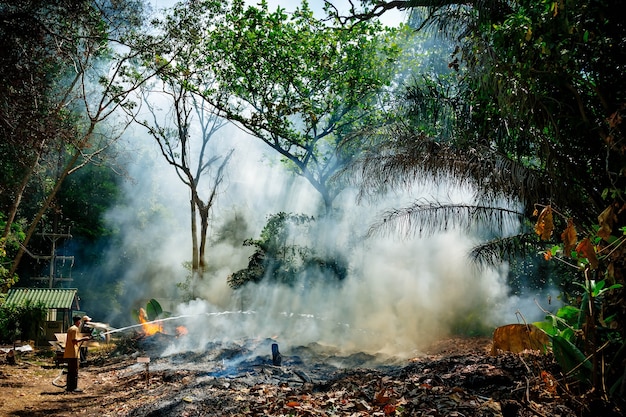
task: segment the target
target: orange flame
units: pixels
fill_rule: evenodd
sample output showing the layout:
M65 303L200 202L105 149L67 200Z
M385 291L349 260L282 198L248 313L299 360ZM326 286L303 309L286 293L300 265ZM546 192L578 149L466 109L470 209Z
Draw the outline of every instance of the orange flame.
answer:
M183 336L188 334L188 331L186 327L181 325L176 327L176 336L178 337Z
M142 325L143 332L147 336L154 335L154 334L162 332L163 329L161 324L158 322L150 323L147 318L147 314L144 308L140 308L139 313L139 321Z

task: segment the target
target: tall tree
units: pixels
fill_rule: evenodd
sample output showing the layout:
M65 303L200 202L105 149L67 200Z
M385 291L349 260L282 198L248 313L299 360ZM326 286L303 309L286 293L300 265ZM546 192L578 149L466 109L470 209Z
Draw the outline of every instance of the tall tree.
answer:
M196 7L201 26L194 26L192 30L201 30L202 53L193 63L198 75L215 77L217 83L214 88L204 89L202 82L194 82L194 87L228 119L233 121L276 151L294 172L306 178L321 195L326 212L330 211L334 200L343 187L333 179L334 174L354 157L364 145L354 133L364 126L381 123L379 96L391 82L394 70L393 62L399 51L393 40L393 32L373 23L365 23L348 30L333 28L314 17L305 1L290 17L282 8L270 13L266 1L256 6L246 6L242 0L234 0L219 20L207 13L212 2L196 2L185 6ZM170 36L180 36L180 29Z
M213 113L201 96L187 89L185 85L172 78L166 78L160 90L156 91L152 88L144 93L143 102L148 106L151 117L150 121L135 117L136 122L145 127L156 141L166 161L174 168L179 179L189 188L190 194L192 257L191 268L193 277L202 278L206 268L206 253L210 211L216 200L221 185L224 179L224 170L233 153L232 149L222 155L218 154L215 146L210 146L215 142L214 137L227 122ZM156 107L152 100L156 100L161 107L163 96L167 97L166 105L171 105L171 110L164 110ZM202 187L204 177L209 177L211 185L207 187ZM200 231L197 226L198 216L200 220Z
M152 21L154 47L143 50L141 65L159 72L156 80L143 88L140 102L147 106L150 120L145 120L143 115L132 114L133 119L148 130L158 145L165 159L175 170L180 180L189 188L190 194L192 257L191 263L192 279L198 278L202 279L207 269L206 254L210 212L217 198L220 186L224 180L225 169L233 154L233 148L219 155L215 137L228 121L218 115L216 111L199 91L214 88L215 82L210 73L201 72L194 64L201 55L200 41L201 33L196 16L196 3L180 4L161 18ZM225 10L221 1L209 1L204 4L206 16L218 17ZM210 185L204 186L204 179L208 179ZM200 226L198 231L198 218Z
M54 47L55 29L63 25L58 20L60 10L69 4L62 2L52 2L31 1L11 4L4 2L0 3L0 95L0 141L1 153L0 210L6 214L0 245L4 250L8 241L25 191L33 175L37 172L40 160L58 142L63 143L72 135L73 129L67 117L55 117L59 111L55 95L55 84L66 75L63 70L64 56ZM68 8L66 14L67 19L76 19L81 14L79 5L75 3L76 7ZM17 278L6 269L3 277L12 282ZM18 245L8 253L12 260L20 245Z
M9 35L4 40L13 45L15 52L7 71L24 72L19 78L10 82L5 110L15 105L18 114L23 115L23 120L15 120L5 116L2 121L24 138L20 152L23 158L19 160L21 168L13 181L8 219L4 232L3 242L17 213L25 186L39 168L42 155L54 155L56 162L45 187L43 196L36 211L29 220L24 240L15 256L8 274L13 277L29 241L68 175L101 157L103 153L119 136L128 122L114 119L119 106L131 105L126 99L129 93L151 77L152 72L136 73L131 83L121 77L130 72L137 52L124 47L129 33L138 28L142 17L142 5L140 1L112 2L105 0L89 0L77 2L58 1L51 2L31 1L2 6L3 28ZM38 89L37 85L29 84L28 80L38 78L43 88L31 96L29 91ZM31 126L22 124L26 120L36 121L40 115L43 119ZM25 26L33 27L35 31L18 31Z

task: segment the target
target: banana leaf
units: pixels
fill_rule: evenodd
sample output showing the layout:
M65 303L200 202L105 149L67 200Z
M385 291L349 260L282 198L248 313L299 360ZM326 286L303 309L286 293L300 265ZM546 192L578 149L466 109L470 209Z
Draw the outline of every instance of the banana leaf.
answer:
M160 304L157 300L153 299L152 299L147 303L146 307L146 311L148 319L149 320L151 321L155 320L161 316L163 312L162 308Z
M552 335L552 347L555 358L563 370L567 374L571 374L577 379L582 382L590 383L592 379L593 366L580 349L564 337L557 335Z

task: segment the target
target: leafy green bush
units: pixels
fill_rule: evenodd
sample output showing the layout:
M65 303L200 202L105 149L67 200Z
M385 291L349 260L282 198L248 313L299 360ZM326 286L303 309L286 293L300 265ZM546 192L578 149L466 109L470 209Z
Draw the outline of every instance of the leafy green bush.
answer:
M10 287L18 281L18 277L15 273L10 277L9 268L12 262L13 258L19 247L20 242L24 239L25 234L24 233L22 224L19 222L14 222L11 226L10 234L5 238L0 238L0 288L6 289ZM0 230L4 230L6 224L5 215L4 213L0 212Z
M557 260L578 270L577 279L573 282L574 294L564 294L563 298L571 301L553 314L548 314L545 320L534 324L550 336L554 355L565 375L575 378L583 388L589 388L606 395L623 397L626 354L625 322L623 304L624 297L623 268L625 256L626 231L620 220L621 206L611 205L598 216L599 225L591 231L587 231L585 238L579 239L572 219L567 219L567 227L560 235L562 243L556 244L547 249L544 254L546 260ZM551 206L546 206L538 217L536 232L546 241L551 240L555 226Z
M44 305L40 304L28 304L24 306L0 306L0 342L13 344L18 339L26 340L37 340L41 332L42 324L46 317L47 309Z
M314 217L305 215L280 212L271 216L262 231L259 239L249 239L243 242L245 246L252 246L256 248L255 253L249 259L248 267L234 273L228 277L228 283L232 288L237 289L249 282L259 282L264 279L278 284L293 285L301 279L311 282L321 279L333 278L339 281L344 279L348 273L347 261L335 253L331 257L327 254L322 254L316 249L314 233L311 229L315 221Z

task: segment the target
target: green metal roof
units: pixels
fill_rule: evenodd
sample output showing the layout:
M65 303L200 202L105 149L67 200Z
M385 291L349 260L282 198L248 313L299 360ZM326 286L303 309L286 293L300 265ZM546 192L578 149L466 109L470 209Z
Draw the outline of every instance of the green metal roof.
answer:
M77 296L77 289L58 289L36 288L10 288L5 301L5 305L24 306L30 301L31 305L36 305L41 302L47 309L72 309L74 304L78 309Z

